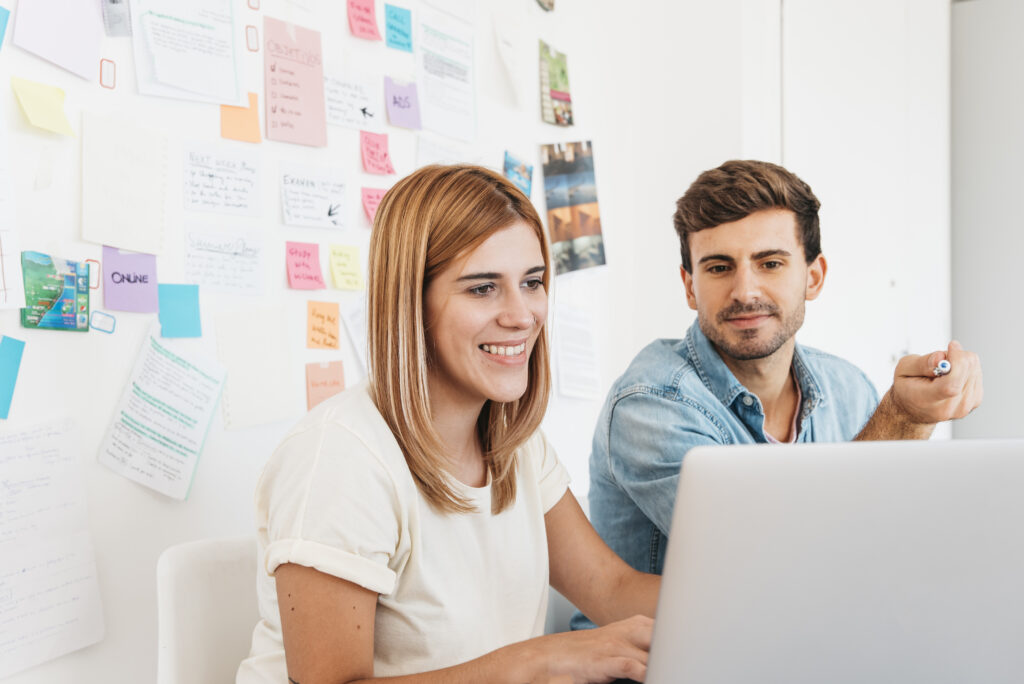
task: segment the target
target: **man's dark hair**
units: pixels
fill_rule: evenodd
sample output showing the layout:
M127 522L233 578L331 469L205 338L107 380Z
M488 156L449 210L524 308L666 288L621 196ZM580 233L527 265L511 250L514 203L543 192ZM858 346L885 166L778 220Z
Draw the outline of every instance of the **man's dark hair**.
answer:
M680 241L682 265L686 272L693 273L688 238L690 234L744 218L757 211L776 208L792 210L796 216L798 237L804 250L807 263L811 263L821 252L818 211L821 204L806 183L783 167L767 162L752 160L732 160L701 174L678 201L673 220Z

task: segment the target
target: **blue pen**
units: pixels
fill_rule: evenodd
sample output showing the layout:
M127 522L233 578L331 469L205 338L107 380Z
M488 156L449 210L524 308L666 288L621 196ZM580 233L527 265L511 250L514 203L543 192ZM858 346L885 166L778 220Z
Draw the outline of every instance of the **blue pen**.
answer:
M951 363L947 360L942 360L938 362L935 368L933 368L933 374L937 377L942 376L948 374L951 370Z

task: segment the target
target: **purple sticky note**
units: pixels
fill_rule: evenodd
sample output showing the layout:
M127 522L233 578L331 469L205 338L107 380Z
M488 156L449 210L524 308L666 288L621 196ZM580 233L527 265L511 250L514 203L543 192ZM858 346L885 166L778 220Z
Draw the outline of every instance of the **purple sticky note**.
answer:
M104 246L102 260L104 299L104 307L113 310L135 312L157 312L159 308L159 298L156 265L156 257L150 254L126 252L114 247Z
M403 84L396 83L389 77L385 77L385 91L386 105L389 121L392 125L417 130L421 129L420 107L418 100L417 87L415 83Z

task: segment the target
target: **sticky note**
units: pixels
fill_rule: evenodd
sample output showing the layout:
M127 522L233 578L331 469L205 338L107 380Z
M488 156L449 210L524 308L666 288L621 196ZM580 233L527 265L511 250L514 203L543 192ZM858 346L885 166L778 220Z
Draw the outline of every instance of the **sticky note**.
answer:
M388 190L375 188L366 188L361 188L362 204L366 216L371 224L374 222L377 209L387 191Z
M345 387L343 365L342 361L306 364L307 409L311 409L323 401L341 392Z
M397 83L389 77L385 77L385 91L386 107L389 121L392 125L417 130L422 128L416 82L405 84Z
M325 289L325 285L322 275L319 258L319 245L315 243L286 242L286 261L289 286L294 289Z
M338 302L324 302L308 301L307 306L307 348L318 349L339 349L340 316Z
M264 73L266 136L270 140L320 147L327 146L327 137L322 44L320 32L264 16Z
M103 246L103 264L102 262L104 307L112 310L136 312L157 312L159 308L159 298L156 265L156 257L151 254L124 252L115 247Z
M333 283L335 288L347 290L363 290L364 286L359 259L359 250L357 246L337 245L330 245L330 267Z
M391 161L388 148L388 134L378 134L360 130L360 142L363 167L366 172L377 174L394 174L395 170Z
M74 133L66 116L64 110L65 93L62 89L44 84L15 77L11 77L11 84L23 112L32 125L42 129L73 137Z
M9 17L10 13L6 8L0 7L0 47L2 47L3 39L4 39Z
M241 107L226 105L221 105L221 134L223 138L255 143L262 142L257 104L258 98L256 93L248 92L248 107Z
M412 31L411 10L393 5L385 4L386 42L387 47L405 51L412 52Z
M0 418L7 420L11 404L25 344L24 342L4 335L0 341Z
M199 304L199 286L192 284L158 284L159 298L159 319L161 326L161 336L165 338L190 337L202 337Z
M359 38L371 40L382 40L378 28L375 13L375 0L347 0L347 11L350 30L353 35Z

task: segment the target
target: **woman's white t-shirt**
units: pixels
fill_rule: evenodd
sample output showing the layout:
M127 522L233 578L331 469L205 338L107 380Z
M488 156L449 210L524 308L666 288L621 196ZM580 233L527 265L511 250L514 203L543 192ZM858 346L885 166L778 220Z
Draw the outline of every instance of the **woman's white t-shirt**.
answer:
M544 627L548 596L548 559L544 514L565 494L570 479L540 430L518 451L517 496L514 504L498 515L491 515L490 487L472 488L451 480L457 491L476 504L477 512L464 514L438 513L418 490L397 441L372 401L365 382L319 405L291 430L268 461L256 490L258 535L264 567L257 584L261 619L254 631L251 653L238 669L237 684L288 682L273 571L283 563L297 563L352 582L379 594L375 619L374 676L394 676L434 670L465 662L509 644L540 635Z

